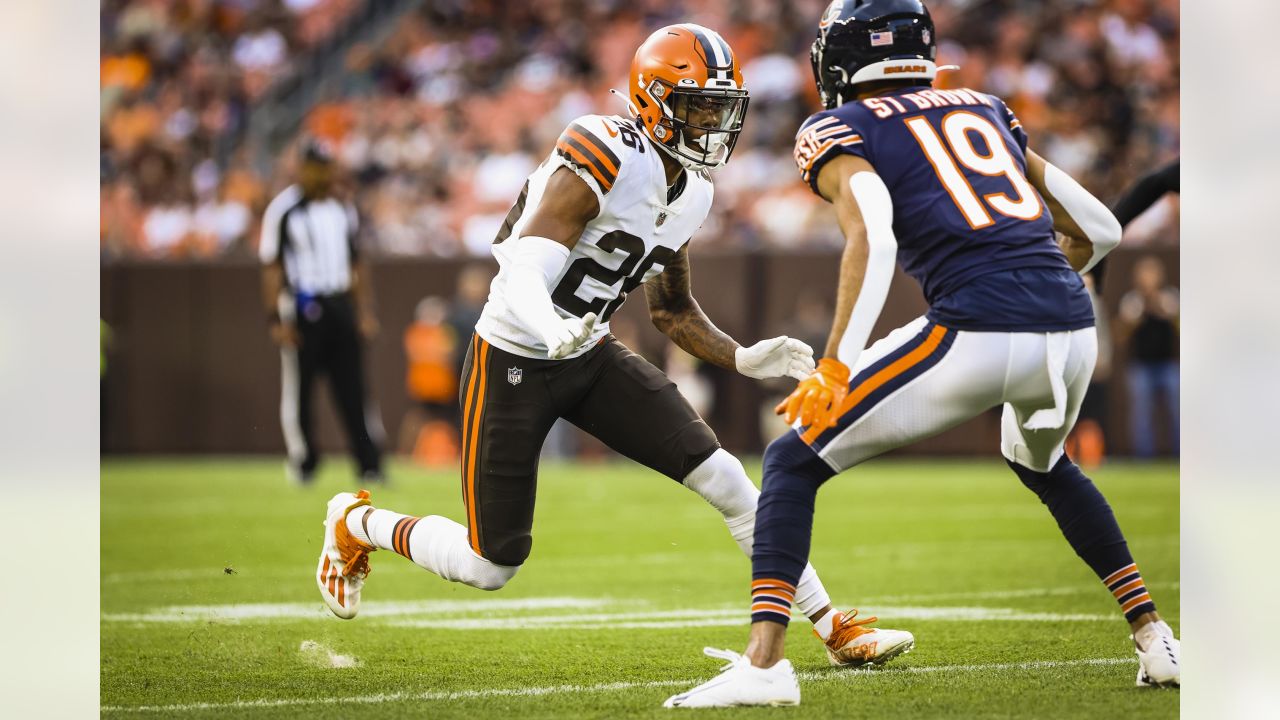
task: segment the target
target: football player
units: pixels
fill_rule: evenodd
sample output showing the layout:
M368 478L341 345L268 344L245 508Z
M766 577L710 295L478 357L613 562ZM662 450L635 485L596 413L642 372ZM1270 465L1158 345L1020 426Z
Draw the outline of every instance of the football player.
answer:
M792 592L809 551L816 492L827 479L887 451L934 435L994 407L1003 406L1001 450L1013 473L1046 504L1070 545L1114 595L1131 627L1139 662L1138 685L1178 685L1179 643L1159 614L1106 499L1062 450L1093 369L1096 347L1093 312L1080 276L1120 242L1120 227L1108 209L1071 178L1029 149L1022 125L999 98L971 90L934 90L936 39L928 10L919 0L834 0L823 15L811 54L815 79L826 109L810 117L798 131L794 158L811 190L833 204L846 239L832 332L817 368L779 408L794 428L768 446L755 532L750 640L744 657L728 651L709 651L730 661L719 678L667 700L667 707L797 704L801 694L783 648ZM889 288L896 258L920 284L930 305L927 314L863 350ZM1059 247L1054 230L1067 237Z
M569 124L544 162L529 178L496 237L492 248L501 268L471 342L460 390L463 415L462 489L467 526L440 516L414 517L371 506L368 492L338 494L329 502L324 543L316 578L325 603L342 619L356 616L371 551L387 548L446 579L493 591L507 584L530 554L539 452L556 419L565 418L620 453L689 487L721 512L734 540L750 555L758 491L736 459L720 447L715 435L662 372L609 335L609 320L631 291L644 283L653 324L695 357L755 378L807 377L814 368L811 348L793 338L775 337L744 348L712 324L691 294L688 241L706 218L713 196L708 170L728 161L742 127L748 100L734 52L716 32L690 23L658 29L636 52L630 74L629 117L588 115ZM789 599L812 619L833 664L880 663L911 648L912 634L843 622L812 568L805 566Z

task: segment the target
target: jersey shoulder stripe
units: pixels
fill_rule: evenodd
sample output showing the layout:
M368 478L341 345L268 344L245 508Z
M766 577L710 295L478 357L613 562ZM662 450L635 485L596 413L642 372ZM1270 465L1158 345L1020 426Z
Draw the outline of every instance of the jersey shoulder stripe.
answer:
M607 194L616 182L621 163L619 157L611 150L606 142L596 136L580 123L575 121L568 126L558 139L556 146L556 152L569 161L587 171L597 180L603 193Z
M862 136L839 117L828 115L824 117L820 115L809 118L797 133L793 155L802 179L811 186L815 184L817 168L836 154L863 143Z

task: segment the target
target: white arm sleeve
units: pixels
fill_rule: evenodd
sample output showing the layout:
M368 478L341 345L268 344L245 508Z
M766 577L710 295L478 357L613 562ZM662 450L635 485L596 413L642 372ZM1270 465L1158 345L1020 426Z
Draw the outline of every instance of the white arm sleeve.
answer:
M509 276L506 283L505 297L508 308L521 321L545 338L554 335L561 322L554 308L550 293L550 286L559 275L570 255L570 250L562 244L546 238L535 236L527 236L516 239L518 246L514 255L512 265L508 268Z
M1080 273L1086 274L1104 257L1120 243L1122 230L1118 221L1108 208L1066 173L1046 161L1045 166L1045 188L1085 233L1093 246L1093 254Z
M888 189L878 175L866 171L856 173L849 179L849 184L861 212L867 235L869 250L865 275L862 286L853 308L848 325L838 347L838 359L852 369L865 346L887 296L896 260L897 245L892 226L893 218L893 205Z

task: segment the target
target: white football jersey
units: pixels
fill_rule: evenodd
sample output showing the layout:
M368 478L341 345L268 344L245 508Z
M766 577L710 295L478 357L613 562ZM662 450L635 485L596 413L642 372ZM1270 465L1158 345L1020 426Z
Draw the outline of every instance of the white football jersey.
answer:
M533 330L524 326L508 307L504 293L508 269L525 223L540 203L549 178L559 167L567 167L581 177L596 194L601 208L598 216L588 223L550 290L555 310L562 318L579 317L594 311L599 319L593 335L567 357L582 355L609 332L609 319L629 293L660 272L703 223L712 204L713 186L705 172L688 172L685 190L668 206L665 170L659 152L631 121L617 116L586 115L572 122L560 137L553 152L528 179L491 248L501 266L476 329L480 336L498 348L523 357L547 359L547 346Z

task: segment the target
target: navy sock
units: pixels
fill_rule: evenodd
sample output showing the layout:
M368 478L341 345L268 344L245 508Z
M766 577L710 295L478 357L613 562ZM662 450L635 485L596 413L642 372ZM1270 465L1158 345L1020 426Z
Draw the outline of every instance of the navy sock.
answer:
M1147 592L1113 512L1105 498L1088 477L1065 454L1048 473L1034 471L1010 461L1006 461L1023 483L1041 499L1057 522L1064 536L1075 551L1105 584L1120 604L1126 618L1131 621L1143 613L1156 611L1155 604Z
M796 586L808 560L811 541L812 521L818 488L835 473L796 432L790 431L769 445L765 453L762 489L756 512L752 561L752 622L771 621L787 625Z

